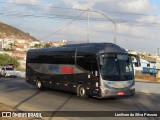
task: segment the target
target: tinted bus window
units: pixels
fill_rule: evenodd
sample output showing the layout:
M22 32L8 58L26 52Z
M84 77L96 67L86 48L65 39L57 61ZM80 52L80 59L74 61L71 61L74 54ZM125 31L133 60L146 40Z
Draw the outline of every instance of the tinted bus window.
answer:
M27 55L27 63L37 63L37 56L35 52L29 52Z
M82 68L91 72L93 71L91 70L97 70L98 68L97 69L97 64L96 57L94 55L90 54L83 53L81 52L82 53L78 53L76 57L77 65Z
M56 64L74 64L74 60L75 62L74 57L75 56L74 52L69 52L71 51L67 52L60 52L54 51L56 52L51 52L47 54L43 54L38 56L38 58L37 63L41 63Z

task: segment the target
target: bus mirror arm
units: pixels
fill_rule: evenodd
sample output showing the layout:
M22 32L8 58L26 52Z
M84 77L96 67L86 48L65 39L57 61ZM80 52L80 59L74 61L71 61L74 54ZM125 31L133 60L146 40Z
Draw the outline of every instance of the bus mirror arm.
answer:
M140 67L141 65L139 56L133 56L135 57L137 62L135 63L135 67Z
M139 67L138 62L136 62L135 65L135 67Z
M140 59L138 55L128 54L130 58L133 57L136 59L135 67L137 67L141 66Z

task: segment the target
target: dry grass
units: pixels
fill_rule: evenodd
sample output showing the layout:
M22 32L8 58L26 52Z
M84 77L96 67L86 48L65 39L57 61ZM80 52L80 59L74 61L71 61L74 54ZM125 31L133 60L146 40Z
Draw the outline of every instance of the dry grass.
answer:
M160 82L160 79L155 77L155 76L147 74L142 74L144 75L135 75L135 80L136 80L140 81L138 80L145 81L156 82Z

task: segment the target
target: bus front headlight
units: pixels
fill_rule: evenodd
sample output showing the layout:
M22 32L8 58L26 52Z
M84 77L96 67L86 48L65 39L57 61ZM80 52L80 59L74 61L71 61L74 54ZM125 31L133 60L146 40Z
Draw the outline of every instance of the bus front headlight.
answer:
M135 90L135 85L134 85L131 87L129 88L133 90L134 88Z

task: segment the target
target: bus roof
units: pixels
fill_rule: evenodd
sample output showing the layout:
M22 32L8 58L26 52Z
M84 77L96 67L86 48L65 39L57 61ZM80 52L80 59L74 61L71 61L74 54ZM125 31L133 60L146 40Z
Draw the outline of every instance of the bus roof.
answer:
M114 52L123 53L127 53L126 50L115 44L111 43L84 43L80 44L73 44L65 45L60 47L52 48L48 48L34 49L27 51L30 52L34 52L38 51L36 52L40 51L42 52L61 51L76 51L74 50L79 49L77 50L83 52L96 53L100 52L104 53L102 52L109 53L116 53Z

